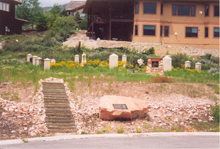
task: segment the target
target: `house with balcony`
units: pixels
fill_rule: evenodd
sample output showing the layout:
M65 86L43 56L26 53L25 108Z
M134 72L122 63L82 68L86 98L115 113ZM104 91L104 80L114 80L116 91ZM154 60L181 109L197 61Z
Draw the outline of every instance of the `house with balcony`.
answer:
M140 42L152 42L170 45L189 46L210 49L219 49L219 0L146 0L87 0L83 13L88 13L88 31L91 38L96 37L107 40L117 39L116 40Z
M28 21L16 18L15 17L15 6L21 4L21 2L16 0L0 0L0 35L4 35L21 34L22 32L22 26L24 23L28 23Z
M86 1L72 1L68 3L65 7L65 9L67 13L67 15L73 15L74 17L75 12L78 11L80 15L81 18L84 19L85 19L85 13L83 13L83 10L85 6Z

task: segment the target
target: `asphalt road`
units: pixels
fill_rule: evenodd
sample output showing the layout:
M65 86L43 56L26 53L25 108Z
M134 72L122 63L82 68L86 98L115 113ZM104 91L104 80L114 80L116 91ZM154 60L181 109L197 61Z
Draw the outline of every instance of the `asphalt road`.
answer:
M43 138L39 141L31 141L27 143L23 143L13 144L4 145L0 144L0 149L52 149L50 148L56 149L79 148L131 148L135 149L146 148L218 148L220 147L219 142L219 135L168 135L164 134L166 135L155 135L151 136L145 135L127 136L115 137L114 136L110 137L106 136L101 137L88 137L87 139L85 135L83 138L78 138L66 140L62 140L62 136L59 140L42 140Z

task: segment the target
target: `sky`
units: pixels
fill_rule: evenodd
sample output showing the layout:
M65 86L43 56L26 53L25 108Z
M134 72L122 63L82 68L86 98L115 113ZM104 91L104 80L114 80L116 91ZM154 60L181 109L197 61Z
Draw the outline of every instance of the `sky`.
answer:
M71 1L87 1L85 0L39 0L40 3L42 7L49 6L53 6L55 4L60 4L58 5L69 3Z

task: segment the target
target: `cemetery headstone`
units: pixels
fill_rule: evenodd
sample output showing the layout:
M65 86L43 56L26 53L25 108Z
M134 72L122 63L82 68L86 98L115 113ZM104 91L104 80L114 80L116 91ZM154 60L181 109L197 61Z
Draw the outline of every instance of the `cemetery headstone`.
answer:
M56 63L56 60L55 59L51 59L51 63Z
M42 58L40 57L38 57L36 61L36 65L41 65L42 63Z
M32 58L32 54L27 54L27 61L30 62L30 58Z
M86 55L83 51L82 57L82 61L81 62L83 67L85 65L83 64L87 62L86 59Z
M32 64L35 65L36 65L36 61L38 57L39 56L33 56L32 60Z
M171 71L172 69L172 58L169 58L171 57L167 55L167 56L164 57L163 60L164 71Z
M195 64L195 69L198 71L202 70L201 69L201 63L199 62Z
M125 69L127 61L127 57L128 56L124 55L122 57L122 62L124 63L123 66Z
M191 62L189 61L185 61L185 68L190 68L191 66Z
M114 54L112 54L111 56L110 54L109 61L109 65L110 69L117 67L118 67L118 55Z
M79 63L79 55L77 55L79 54L75 55L75 63Z
M50 70L50 59L46 58L45 60L44 58L44 72L46 70Z

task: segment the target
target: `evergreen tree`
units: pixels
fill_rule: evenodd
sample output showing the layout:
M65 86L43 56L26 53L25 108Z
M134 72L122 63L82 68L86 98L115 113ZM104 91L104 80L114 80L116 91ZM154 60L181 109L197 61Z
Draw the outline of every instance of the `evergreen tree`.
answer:
M79 24L82 22L82 18L80 16L79 11L76 11L74 16L74 20Z

